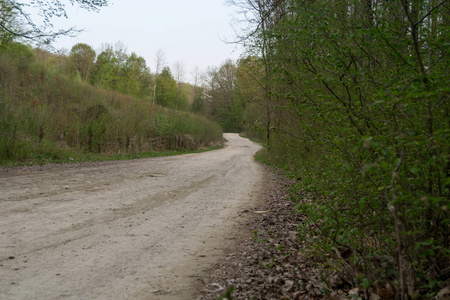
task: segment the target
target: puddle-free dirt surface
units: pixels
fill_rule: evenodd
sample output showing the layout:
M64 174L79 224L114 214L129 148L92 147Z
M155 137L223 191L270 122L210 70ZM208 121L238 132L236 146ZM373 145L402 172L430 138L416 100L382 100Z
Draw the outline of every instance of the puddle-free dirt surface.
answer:
M228 144L224 149L197 154L106 163L94 166L81 164L75 167L58 167L53 169L12 171L0 173L0 299L195 299L200 293L196 284L199 277L224 256L226 251L236 245L245 233L243 227L252 214L245 212L256 207L264 189L264 168L253 161L253 155L261 147L234 134L224 134Z

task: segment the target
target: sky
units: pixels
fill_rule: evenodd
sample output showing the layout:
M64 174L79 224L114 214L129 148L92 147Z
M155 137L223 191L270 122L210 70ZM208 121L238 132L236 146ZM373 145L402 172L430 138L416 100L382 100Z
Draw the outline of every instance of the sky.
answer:
M196 66L202 71L206 70L208 66L219 66L228 58L235 60L239 58L241 51L235 44L229 44L223 41L231 41L236 37L232 25L234 8L227 5L224 0L112 0L107 7L101 8L100 12L89 12L78 7L67 5L68 19L59 19L54 21L55 28L67 28L75 26L86 31L73 38L67 37L60 38L52 45L57 49L63 49L70 50L76 43L86 43L99 53L105 43L114 45L119 41L125 46L129 53L134 52L145 59L152 72L154 71L156 52L160 49L164 54L167 65L173 70L173 66L178 61L182 62L188 75Z

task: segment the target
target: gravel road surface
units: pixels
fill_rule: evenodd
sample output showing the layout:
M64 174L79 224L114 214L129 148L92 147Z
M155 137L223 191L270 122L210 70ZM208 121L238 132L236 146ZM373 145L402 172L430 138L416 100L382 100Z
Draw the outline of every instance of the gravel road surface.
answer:
M253 161L253 155L261 147L235 134L224 134L228 144L224 149L197 154L107 163L36 169L21 169L0 173L0 299L195 299L200 293L196 283L199 278L239 242L245 231L243 227L251 215L250 211L257 206L264 188L264 168Z

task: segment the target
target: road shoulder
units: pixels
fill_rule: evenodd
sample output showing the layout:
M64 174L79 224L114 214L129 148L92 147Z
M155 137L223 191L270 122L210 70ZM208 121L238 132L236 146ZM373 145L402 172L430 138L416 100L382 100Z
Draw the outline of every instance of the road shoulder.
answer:
M258 202L252 209L241 213L246 214L245 223L236 229L239 234L234 241L235 247L229 247L225 257L207 271L206 276L198 279L197 286L198 292L197 299L216 299L232 286L236 289L232 294L235 299L267 299L267 290L274 290L274 286L278 286L275 294L281 295L278 289L279 283L268 284L267 278L275 278L268 273L279 273L285 271L284 268L269 266L284 255L275 249L281 245L289 251L294 247L295 241L298 217L292 213L292 206L288 200L289 194L288 179L266 166L262 166L265 171L263 184L258 192Z

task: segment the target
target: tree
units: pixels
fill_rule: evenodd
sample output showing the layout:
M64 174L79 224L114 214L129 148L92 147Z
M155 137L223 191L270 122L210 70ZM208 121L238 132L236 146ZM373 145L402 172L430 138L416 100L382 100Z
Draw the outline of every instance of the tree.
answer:
M207 76L208 76L208 83L206 90L208 97L209 114L223 127L224 131L231 132L238 132L241 130L242 116L242 103L238 94L238 89L236 85L236 77L237 69L235 65L231 60L227 60L218 68L209 68Z
M61 17L68 18L65 8L67 3L73 5L78 4L80 8L90 11L97 11L102 7L107 6L109 0L66 0L68 1L53 0L50 2L46 0L36 0L28 2L13 0L0 0L0 8L2 19L0 25L1 37L8 33L12 36L26 39L38 42L49 43L59 36L72 35L80 31L73 28L63 29L54 31L52 21L52 19ZM43 20L40 25L31 14L26 10L33 9L38 11L38 17ZM11 19L15 18L20 27L15 26Z
M161 74L157 77L156 82L156 103L160 105L172 108L176 108L177 92L177 84L171 73L170 68L166 67L162 69Z
M84 81L88 81L91 72L94 65L95 60L96 56L96 52L92 48L92 47L86 44L82 43L78 43L72 47L70 54L70 59L73 66L74 70L80 77Z
M228 4L239 8L244 18L238 22L246 22L247 26L243 31L238 33L236 43L241 43L247 46L248 52L253 56L259 56L263 74L260 78L259 83L265 92L264 97L261 101L265 104L265 115L266 142L269 150L271 146L271 130L273 123L272 119L274 98L273 88L274 80L273 78L274 74L272 59L273 59L274 43L274 37L271 33L272 30L284 15L283 8L290 1L284 0L227 0Z
M14 11L10 4L5 2L0 2L0 46L3 46L4 42L9 42L13 40L15 36L8 31L7 31L2 28L11 28L11 30L9 31L17 31L18 25L16 20L16 16L14 15Z
M106 45L102 52L98 55L96 60L95 67L92 78L92 81L94 84L106 89L113 90L117 89L120 71L121 66L119 60L116 56L114 49L111 45Z
M206 114L205 109L205 91L204 87L198 86L194 86L193 98L192 107L192 111L195 113L202 114Z
M237 85L239 86L240 94L245 107L242 118L243 118L243 131L245 131L247 135L264 141L267 137L267 128L266 124L268 123L267 116L267 102L265 101L266 93L264 82L264 69L262 60L258 57L250 56L246 58L239 60L236 78Z
M177 61L174 66L175 74L175 79L177 83L177 91L176 108L180 110L184 110L187 106L187 94L186 90L183 85L184 78L185 74L185 66L183 62L179 61Z
M117 43L114 48L110 45L104 46L104 50L98 55L95 66L92 82L97 85L106 89L112 90L136 97L147 97L151 95L151 78L150 69L147 67L145 59L135 53L127 54L125 46L121 43Z
M150 96L151 78L150 71L146 64L145 58L139 56L134 53L127 57L125 63L121 67L121 74L119 84L119 91L123 93L137 97L141 97Z
M154 77L153 96L153 104L155 104L156 98L157 79L161 71L164 67L166 63L165 58L165 56L162 50L160 49L156 51L155 58L155 70Z
M192 110L196 113L203 112L204 107L203 94L203 89L199 87L200 83L200 80L201 76L200 71L198 66L196 66L191 74L193 79L193 85L194 83L193 90L193 95Z

